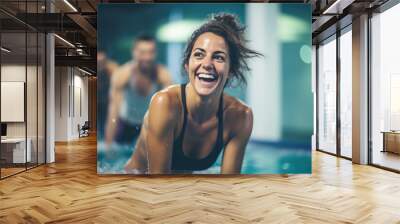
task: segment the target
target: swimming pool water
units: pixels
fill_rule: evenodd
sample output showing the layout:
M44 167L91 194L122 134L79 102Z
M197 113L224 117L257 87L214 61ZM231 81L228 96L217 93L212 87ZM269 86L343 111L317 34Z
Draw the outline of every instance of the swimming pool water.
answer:
M242 167L242 174L292 174L311 173L311 149L272 146L263 144L249 142L247 146ZM98 156L97 169L99 174L122 174L126 172L123 170L125 164L132 154L133 146L113 144L106 153L104 149L104 142L99 140L97 151ZM213 166L206 170L195 172L198 174L218 174L220 171L222 152L220 156Z

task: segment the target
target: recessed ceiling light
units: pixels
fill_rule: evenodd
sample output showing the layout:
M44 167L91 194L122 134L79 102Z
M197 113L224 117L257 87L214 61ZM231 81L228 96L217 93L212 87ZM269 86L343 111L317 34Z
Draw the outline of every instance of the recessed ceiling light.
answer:
M75 48L75 45L74 45L65 39L60 36L56 34L53 35L68 45L74 48Z
M1 51L3 51L7 53L10 53L12 51L4 47L1 47Z
M67 1L69 0L64 0L64 4L65 2L74 12L78 12L78 10L69 2Z
M82 69L78 67L78 71L79 70L84 73L90 76L93 75L87 71Z
M342 14L344 9L353 3L356 0L336 0L325 10L324 10L322 14L326 15L331 14Z

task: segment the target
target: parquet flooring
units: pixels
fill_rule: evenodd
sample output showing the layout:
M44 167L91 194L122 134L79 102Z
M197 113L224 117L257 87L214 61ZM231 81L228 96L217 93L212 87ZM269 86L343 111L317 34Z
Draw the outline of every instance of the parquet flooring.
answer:
M383 152L376 150L375 152L374 150L373 159L374 163L383 166L388 167L393 169L400 170L400 154L397 154L389 152Z
M400 175L368 166L354 165L349 161L318 152L313 152L313 175L296 175L226 176L222 177L208 176L159 176L155 177L119 176L101 176L96 174L96 138L90 137L82 140L56 146L56 163L42 166L0 181L0 223L374 223L400 223Z
M2 177L6 177L11 175L25 170L25 167L21 168L3 168L5 167L1 168L1 173Z

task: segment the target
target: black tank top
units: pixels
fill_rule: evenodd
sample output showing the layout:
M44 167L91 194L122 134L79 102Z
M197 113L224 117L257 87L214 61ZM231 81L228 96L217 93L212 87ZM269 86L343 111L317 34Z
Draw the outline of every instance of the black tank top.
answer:
M187 119L187 114L186 97L185 88L186 84L181 84L181 95L184 115L183 126L179 137L175 140L173 144L172 165L171 170L188 171L194 171L203 170L208 168L212 166L217 159L224 146L223 139L223 95L221 97L217 114L218 124L218 128L217 139L213 149L207 156L201 159L197 159L188 157L184 154L183 147L183 143L184 135L186 127ZM207 139L203 140L207 142Z

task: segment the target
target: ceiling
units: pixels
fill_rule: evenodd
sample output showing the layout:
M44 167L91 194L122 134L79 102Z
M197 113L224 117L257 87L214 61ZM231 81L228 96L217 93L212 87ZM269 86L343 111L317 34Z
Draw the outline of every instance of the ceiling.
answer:
M23 53L25 44L24 34L26 29L30 31L49 32L55 32L60 38L55 38L56 65L82 66L94 72L96 71L96 55L97 5L101 3L124 3L147 2L182 2L178 0L172 1L158 0L90 0L0 0L0 18L2 34L2 43L4 47L8 43L8 47L16 51L14 54ZM265 2L308 3L312 5L313 39L314 43L330 34L329 29L339 21L346 17L353 16L358 13L378 7L388 0L310 0L262 1L256 0L250 2ZM29 55L30 52L34 53L36 47L35 43L30 43L32 37L29 37L27 51ZM207 0L193 1L190 2L207 2ZM237 2L247 2L249 1L237 0ZM216 1L209 0L211 3ZM349 20L351 24L351 18Z

